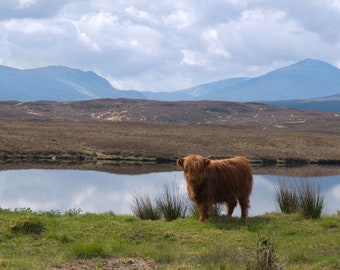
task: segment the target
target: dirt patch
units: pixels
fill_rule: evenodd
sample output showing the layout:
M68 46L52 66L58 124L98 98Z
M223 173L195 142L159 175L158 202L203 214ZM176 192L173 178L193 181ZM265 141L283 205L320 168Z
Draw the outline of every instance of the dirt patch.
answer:
M83 260L79 260L69 263L63 265L59 267L53 268L50 270L87 270L98 269L109 270L113 269L122 270L140 270L138 269L150 270L155 268L155 265L142 259L138 258L111 258L109 259L101 259Z

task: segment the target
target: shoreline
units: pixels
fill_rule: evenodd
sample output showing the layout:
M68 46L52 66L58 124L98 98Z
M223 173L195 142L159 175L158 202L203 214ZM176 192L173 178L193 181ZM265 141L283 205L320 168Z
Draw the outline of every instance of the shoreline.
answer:
M111 162L121 164L127 163L128 164L151 164L156 165L176 163L176 160L180 157L159 157L127 156L110 156L102 157L87 155L81 155L79 154L75 155L65 154L57 155L49 153L37 153L35 154L0 154L0 161L5 163L22 161L20 162L43 162L54 163L92 162ZM269 165L278 166L280 165L285 166L298 166L313 165L340 166L340 159L320 159L314 160L290 158L282 159L276 159L264 157L262 158L248 158L251 165L265 166ZM231 158L229 157L218 157L217 159Z
M339 132L311 131L256 130L217 125L167 125L140 123L117 122L113 123L67 121L63 122L43 121L12 121L0 120L0 163L16 162L20 161L29 162L43 162L51 164L64 163L91 162L97 163L152 164L163 165L174 164L178 158L193 154L198 154L206 157L211 156L216 159L229 158L235 156L246 156L252 165L294 166L315 165L340 166L340 136Z

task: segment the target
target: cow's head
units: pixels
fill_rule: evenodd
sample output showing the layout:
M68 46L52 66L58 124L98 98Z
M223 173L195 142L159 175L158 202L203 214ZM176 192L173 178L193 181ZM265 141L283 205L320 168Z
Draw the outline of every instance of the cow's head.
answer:
M201 177L202 174L205 168L209 165L211 160L209 158L205 158L199 155L190 155L186 157L178 159L176 163L179 166L183 169L186 180L192 183L194 183L200 181Z

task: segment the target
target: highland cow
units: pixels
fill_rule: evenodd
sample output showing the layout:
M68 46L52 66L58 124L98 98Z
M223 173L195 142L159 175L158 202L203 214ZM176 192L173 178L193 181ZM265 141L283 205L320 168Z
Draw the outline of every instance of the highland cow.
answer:
M244 218L248 217L249 199L253 184L253 180L251 168L247 159L241 156L228 159L214 160L197 155L189 155L188 157L177 159L177 165L183 169L185 179L187 183L187 187L189 198L194 201L198 209L200 221L205 221L208 215L210 209L214 203L221 203L225 202L227 207L227 215L231 216L238 202L241 208L241 217Z

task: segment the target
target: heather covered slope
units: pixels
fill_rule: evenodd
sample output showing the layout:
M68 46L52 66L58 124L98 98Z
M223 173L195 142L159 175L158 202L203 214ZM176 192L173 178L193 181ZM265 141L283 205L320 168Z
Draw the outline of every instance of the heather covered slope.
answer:
M340 155L340 114L286 109L253 103L238 103L211 101L162 102L158 101L119 99L101 99L76 102L0 102L0 156L7 161L13 158L44 159L105 159L147 161L174 160L178 157L196 153L204 156L227 157L238 155L244 155L257 162L286 163L297 162L338 163Z
M137 122L159 124L207 124L224 125L232 127L264 130L268 129L281 130L308 130L340 132L340 114L299 110L273 107L257 103L242 103L215 101L193 101L173 102L142 100L120 99L98 99L93 100L74 102L29 102L25 103L19 102L0 102L0 114L2 119L25 120L92 121L107 122Z
M78 160L108 160L140 162L174 162L176 158L194 153L206 156L213 156L218 158L239 155L245 155L254 162L277 163L321 163L333 164L340 163L340 137L338 132L319 130L321 131L273 130L261 130L241 128L234 128L224 125L201 124L181 125L139 123L133 122L96 122L62 121L24 121L0 120L0 157L5 160L24 159L33 161L41 159L53 162L65 159Z

